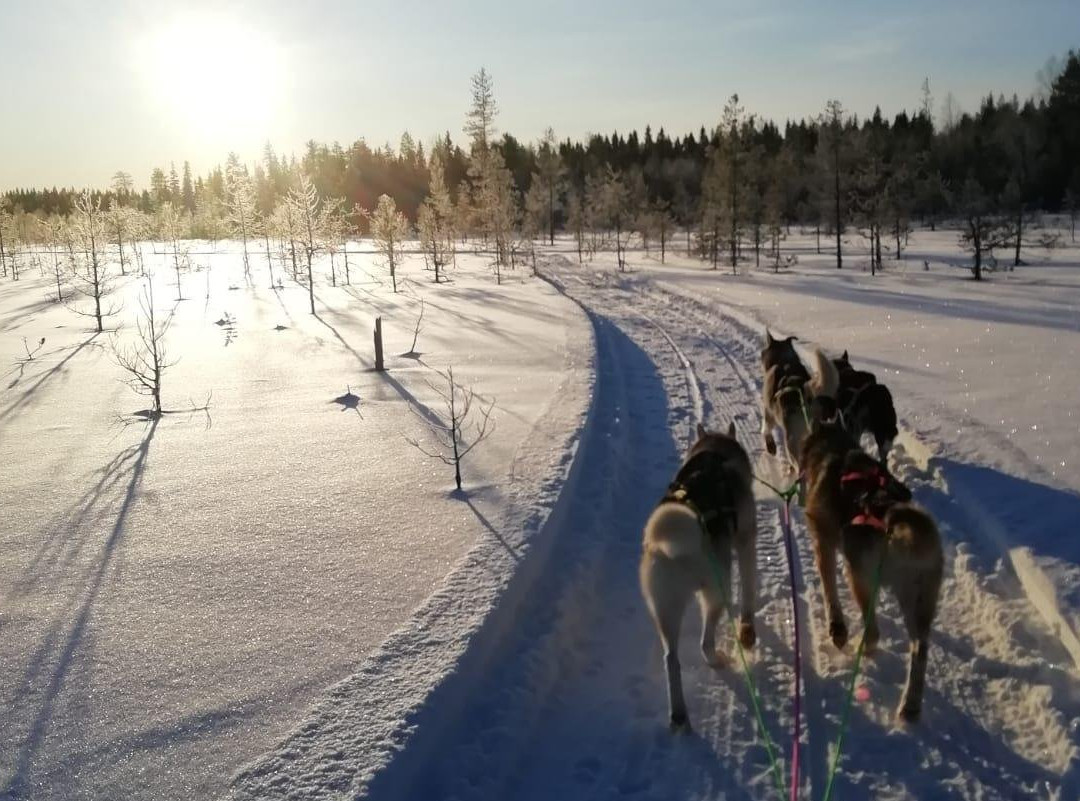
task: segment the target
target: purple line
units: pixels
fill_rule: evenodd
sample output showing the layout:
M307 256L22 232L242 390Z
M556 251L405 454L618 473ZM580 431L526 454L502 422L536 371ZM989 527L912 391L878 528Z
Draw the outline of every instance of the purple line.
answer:
M792 595L794 635L794 716L790 801L797 801L799 789L799 761L801 730L801 643L798 610L794 547L790 513L790 498L785 501L782 518Z

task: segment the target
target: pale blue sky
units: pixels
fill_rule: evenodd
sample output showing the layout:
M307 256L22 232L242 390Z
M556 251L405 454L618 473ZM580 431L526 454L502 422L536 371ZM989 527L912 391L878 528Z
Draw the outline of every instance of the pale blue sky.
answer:
M726 97L737 91L749 111L780 121L815 114L831 96L863 116L878 103L887 114L918 107L921 79L929 75L936 105L951 91L966 110L989 91L1030 95L1037 71L1049 57L1080 46L1080 2L1070 0L925 2L715 2L612 0L548 0L524 4L495 0L429 2L342 0L243 2L155 2L147 0L0 0L0 120L0 189L24 185L105 184L115 170L128 170L145 187L152 167L189 159L200 173L234 150L254 160L267 139L281 152L298 152L307 139L348 143L362 136L372 144L395 143L406 128L425 144L445 129L459 139L469 96L469 77L482 64L494 75L500 129L529 141L550 124L560 137L659 127L680 134L714 124Z

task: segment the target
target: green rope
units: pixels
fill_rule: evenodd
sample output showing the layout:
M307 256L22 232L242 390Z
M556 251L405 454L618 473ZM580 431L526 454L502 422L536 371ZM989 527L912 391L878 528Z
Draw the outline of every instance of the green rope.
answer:
M783 501L787 503L800 492L801 481L798 477L788 489L782 491L769 482L753 474L753 478L763 485L771 490Z
M732 628L744 675L745 681L751 697L751 702L759 732L765 744L770 763L771 769L781 801L785 800L787 796L784 784L783 773L778 762L775 745L769 735L762 715L760 699L753 681L742 645L738 635L738 629L734 616L730 614ZM723 570L711 548L707 546L705 550L722 595L728 597L724 592Z
M822 801L828 801L831 797L844 739L854 698L855 686L859 675L862 658L865 649L866 633L874 619L875 609L879 593L884 561L884 551L878 563L873 585L870 603L864 622L863 635L857 648L853 671L849 682L845 704L843 711L839 730L835 744L835 752L828 779Z

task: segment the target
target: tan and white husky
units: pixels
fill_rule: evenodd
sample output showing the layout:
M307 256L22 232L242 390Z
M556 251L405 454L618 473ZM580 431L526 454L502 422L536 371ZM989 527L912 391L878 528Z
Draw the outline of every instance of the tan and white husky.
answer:
M809 421L814 414L814 409L824 403L834 408L839 381L837 368L819 349L812 352L814 371L813 376L803 364L792 343L797 337L775 339L767 329L767 343L761 354L764 377L762 396L762 434L767 451L774 455L778 452L772 429L779 427L782 431L787 459L795 471L800 470L798 461L802 442L809 433Z
M696 595L702 612L701 649L706 662L714 668L724 667L728 660L716 646L716 628L724 608L731 608L731 572L733 550L738 556L740 585L739 639L743 646L751 647L756 639L753 618L756 606L756 518L750 461L744 448L736 441L733 423L726 434L710 433L698 425L698 437L671 485L645 525L640 574L641 590L663 645L669 700L671 730L690 730L682 686L678 650L680 626L687 603Z

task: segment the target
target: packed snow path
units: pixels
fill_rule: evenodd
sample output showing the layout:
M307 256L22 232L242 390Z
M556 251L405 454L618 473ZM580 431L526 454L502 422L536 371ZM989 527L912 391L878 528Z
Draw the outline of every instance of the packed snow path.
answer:
M761 333L740 323L722 308L667 292L640 275L628 277L559 263L549 269L550 278L587 311L595 331L597 376L592 408L557 522L542 533L551 540L535 553L528 575L495 611L502 624L478 629L457 669L395 732L393 758L344 780L338 766L349 754L349 734L324 709L234 787L238 797L421 799L775 799L764 748L756 733L742 678L736 670L714 672L698 656L696 609L688 612L680 656L694 734L683 737L668 733L660 646L639 595L636 573L642 524L676 468L697 421L718 429L732 419L762 472L776 469L760 452L757 372ZM855 707L834 799L1076 799L1080 772L1076 741L1080 722L1080 685L1065 652L1023 594L1020 585L911 437L893 465L942 524L948 567L931 653L923 723L906 731L892 720L905 672L907 645L891 598L882 598L880 653L864 665L869 700ZM801 589L799 607L806 636L802 799L821 798L855 645L840 653L824 637L822 605L801 514L795 513ZM792 661L789 593L777 504L759 505L759 638L750 669L765 702L765 722L782 751L786 776L790 754ZM857 631L855 606L843 587L848 620ZM730 628L720 641L730 651ZM309 757L293 761L299 746Z
M694 736L682 738L668 734L659 644L639 598L636 577L642 523L669 480L699 415L714 428L734 418L741 440L757 452L759 426L756 369L760 335L720 314L652 287L563 266L552 277L589 312L597 334L598 376L592 419L581 456L585 460L567 518L539 579L516 614L517 626L490 661L473 697L463 698L439 728L424 732L368 787L372 797L485 799L620 798L768 798L774 795L763 746L756 735L741 676L734 670L715 673L697 655L696 609L689 612L681 652ZM1014 580L975 547L966 546L968 523L939 486L901 454L898 468L943 523L950 567L934 642L924 723L908 732L891 723L904 674L906 647L891 599L883 600L883 648L866 669L870 701L855 710L836 798L1075 798L1078 687L1060 647L1041 627ZM753 676L764 698L771 735L789 756L791 668L789 602L777 506L762 505L759 518L760 607ZM820 798L853 652L837 653L822 635L821 606L808 543L800 519L797 530L804 591L800 607L810 634L806 670L803 798Z

